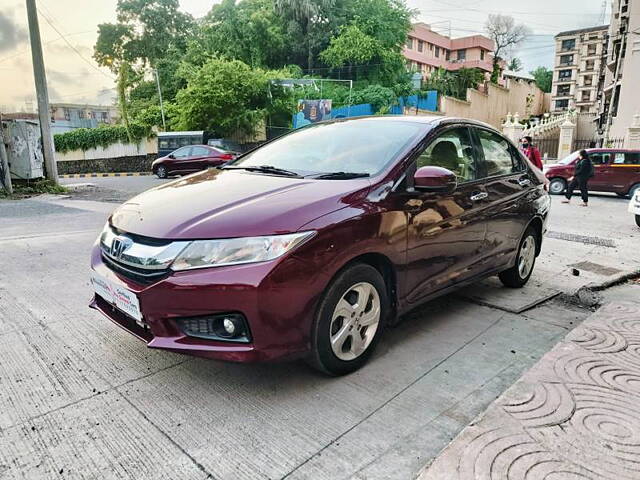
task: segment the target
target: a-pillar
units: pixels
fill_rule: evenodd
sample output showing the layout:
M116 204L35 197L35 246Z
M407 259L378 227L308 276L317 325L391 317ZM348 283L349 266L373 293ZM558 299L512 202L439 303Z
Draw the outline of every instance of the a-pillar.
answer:
M636 113L634 116L634 120L631 126L628 127L626 136L625 141L624 147L628 149L640 149L640 114Z
M575 135L576 126L570 119L568 115L563 124L560 125L560 131L558 151L558 158L563 158L567 156L572 152Z

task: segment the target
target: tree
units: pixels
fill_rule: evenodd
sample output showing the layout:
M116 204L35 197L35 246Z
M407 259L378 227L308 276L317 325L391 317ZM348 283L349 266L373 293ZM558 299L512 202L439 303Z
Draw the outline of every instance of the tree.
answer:
M462 68L457 71L449 71L439 68L423 83L422 90L437 90L441 95L451 96L463 100L467 100L467 89L472 88L477 88L478 85L483 82L485 78L482 70L475 68Z
M530 73L535 79L536 84L543 92L547 93L551 92L553 76L553 71L543 66L541 66L530 72Z
M516 24L514 18L510 16L498 14L489 14L485 27L488 34L494 43L494 47L493 70L491 80L493 83L497 83L500 73L500 62L510 51L524 40L530 31L528 27L523 24Z
M196 71L189 80L187 87L178 92L175 104L176 128L188 130L204 129L224 137L240 132L250 134L254 132L257 127L273 109L275 105L284 105L280 100L288 94L282 89L270 85L270 80L289 76L291 72L268 71L250 66L238 60L226 60L219 58L212 58Z
M522 63L520 59L516 57L513 57L509 62L507 65L507 69L511 71L517 72L521 70L522 70Z

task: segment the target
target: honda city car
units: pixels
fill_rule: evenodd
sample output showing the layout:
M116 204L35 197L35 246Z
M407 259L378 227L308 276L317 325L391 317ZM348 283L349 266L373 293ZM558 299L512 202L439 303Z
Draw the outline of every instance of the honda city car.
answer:
M595 175L588 182L588 189L592 191L617 193L621 197L629 196L633 198L634 194L640 189L640 150L626 150L597 148L586 150L594 166ZM545 166L544 172L549 181L549 191L553 194L562 194L566 189L570 178L573 177L575 165L578 158L578 150L556 164Z
M367 361L388 324L396 324L400 316L424 302L468 284L496 274L507 287L522 287L530 278L540 250L550 206L545 180L511 142L490 126L475 121L442 117L379 116L335 120L310 125L273 140L227 164L158 186L126 202L112 214L96 242L91 257L91 278L95 293L90 305L152 347L228 361L245 362L303 358L322 371L335 376L356 370Z
M156 159L152 164L152 172L160 178L166 178L172 175L180 175L195 172L209 168L219 166L236 158L236 154L217 147L205 145L188 145L177 149L166 156Z

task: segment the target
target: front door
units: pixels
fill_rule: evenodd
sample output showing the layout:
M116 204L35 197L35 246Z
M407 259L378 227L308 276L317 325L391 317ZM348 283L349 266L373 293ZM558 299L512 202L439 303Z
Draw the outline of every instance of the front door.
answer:
M420 192L408 193L403 207L408 216L407 261L405 293L408 303L419 303L421 299L442 289L470 278L482 271L486 223L483 198L487 195L482 182L477 175L476 155L468 127L460 126L438 132L436 136L416 158L417 168L425 166L440 166L454 172L458 178L458 188L451 194Z
M184 146L172 152L171 157L171 161L167 163L170 165L169 169L170 173L175 172L183 172L189 170L188 166L188 162L190 154L191 148L190 146Z
M594 176L588 182L588 186L589 190L600 191L615 191L615 172L612 168L612 165L617 158L624 160L624 153L604 152L595 152L588 155L594 166Z

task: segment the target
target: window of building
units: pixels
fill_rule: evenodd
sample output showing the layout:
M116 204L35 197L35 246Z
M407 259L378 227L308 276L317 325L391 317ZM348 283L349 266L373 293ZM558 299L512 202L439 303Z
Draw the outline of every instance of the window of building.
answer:
M589 40L597 40L599 37L597 33L596 34L592 34L589 36Z
M572 70L560 70L558 76L558 80L567 80L571 79L572 75Z
M561 100L556 100L556 108L560 108L558 109L564 108L568 108L569 102L569 100L568 99L565 99Z
M566 40L563 40L561 44L561 50L563 51L567 51L574 50L575 48L576 40L574 39L570 39Z
M485 58L485 51L481 49L480 54L480 60L484 60Z
M457 56L458 60L466 60L466 49L461 49L457 51Z
M590 91L582 91L582 101L590 101L591 98L589 97L591 96Z
M418 52L423 52L424 44L425 43L421 40L418 40L418 43L417 48Z
M408 36L406 43L406 48L410 50L414 49L413 48L413 38L409 37Z
M587 86L591 86L593 83L593 76L591 75L586 75L584 78L584 85Z
M435 49L435 57L439 58L440 54L440 47L436 46Z
M572 55L561 55L560 58L560 65L566 66L571 65L573 64L573 60L574 56Z
M65 120L70 121L71 117L70 110L67 108L63 108L63 111Z
M570 85L558 85L557 88L557 96L566 96L570 95Z
M586 70L589 71L594 70L595 65L595 61L593 60L587 60L585 66Z
M450 59L450 52L451 54L450 50L446 50L446 60L449 61Z
M432 51L434 50L434 45L430 43L428 44L429 46L429 50Z
M591 56L596 55L597 51L597 45L593 44L587 46L587 55Z

